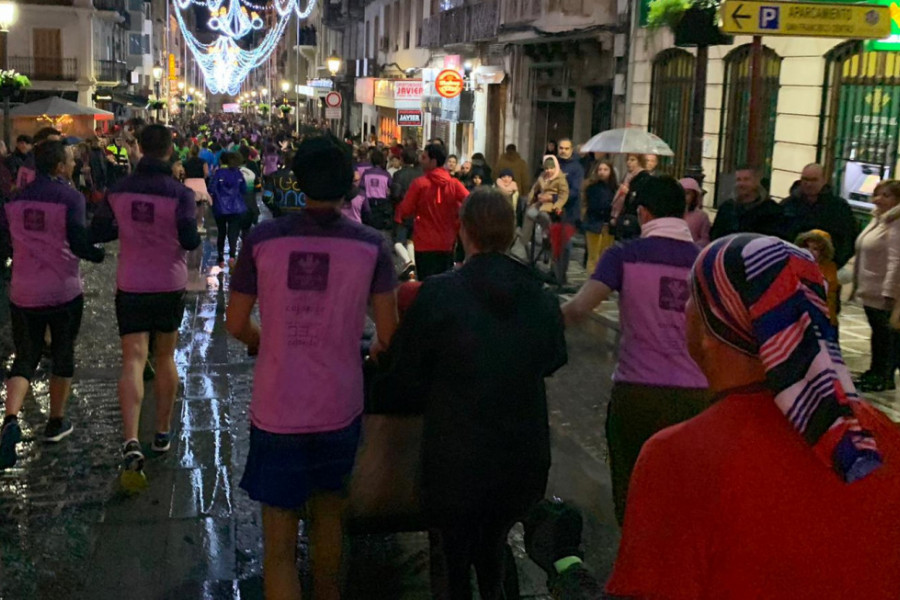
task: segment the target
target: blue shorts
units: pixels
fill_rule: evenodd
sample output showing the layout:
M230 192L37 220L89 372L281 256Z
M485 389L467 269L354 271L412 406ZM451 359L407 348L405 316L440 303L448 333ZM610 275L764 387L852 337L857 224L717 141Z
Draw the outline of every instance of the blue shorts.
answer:
M251 425L250 444L246 467L240 485L252 499L270 506L286 509L301 509L315 492L340 492L345 490L354 465L361 432L361 416L352 423L344 429L328 432L305 434L277 434L264 431Z

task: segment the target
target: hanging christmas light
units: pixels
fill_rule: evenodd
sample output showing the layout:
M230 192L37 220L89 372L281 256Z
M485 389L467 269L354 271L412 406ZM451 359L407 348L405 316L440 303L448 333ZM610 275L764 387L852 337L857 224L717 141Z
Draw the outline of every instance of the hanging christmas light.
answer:
M187 45L203 72L205 85L213 93L226 93L234 96L239 92L242 83L253 69L264 63L275 49L293 13L301 19L307 18L314 8L315 0L308 0L302 9L299 0L273 0L271 5L260 6L246 0L173 0L177 22ZM182 12L192 5L205 7L210 11L209 28L219 34L213 43L203 43L191 32L184 20ZM267 31L261 43L254 48L245 51L236 42L253 32L261 30L266 26L259 13L273 8L278 16L275 26Z

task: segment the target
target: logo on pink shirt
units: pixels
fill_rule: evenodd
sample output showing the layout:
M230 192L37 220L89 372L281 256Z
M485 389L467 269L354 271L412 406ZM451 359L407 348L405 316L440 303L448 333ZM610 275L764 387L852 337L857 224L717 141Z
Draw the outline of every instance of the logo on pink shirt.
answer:
M131 214L133 222L148 224L153 224L155 220L155 207L153 203L141 201L132 201L132 207Z
M687 280L663 276L660 278L659 295L659 309L678 312L684 312L690 294Z
M297 291L325 291L328 286L329 264L330 256L326 253L300 252L292 252L289 259L287 284L289 289Z
M30 231L37 231L42 232L46 230L45 219L45 214L43 210L30 208L23 211L23 225L25 230Z

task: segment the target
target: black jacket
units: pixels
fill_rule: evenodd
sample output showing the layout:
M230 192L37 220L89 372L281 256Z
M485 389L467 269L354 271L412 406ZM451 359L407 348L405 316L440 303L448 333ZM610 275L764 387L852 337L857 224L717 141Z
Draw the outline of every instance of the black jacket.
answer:
M440 524L480 514L520 517L544 494L550 462L549 429L544 379L567 362L563 322L557 298L542 289L542 284L527 267L502 254L482 254L471 257L461 269L427 279L392 340L391 349L382 360L382 373L376 378L372 393L376 412L424 415L422 485L424 506L433 523Z
M710 239L715 240L736 233L754 233L788 239L788 232L784 226L783 211L781 206L773 200L766 198L747 205L731 200L726 201L718 208L715 220L710 231Z
M808 203L801 195L798 183L793 184L790 196L782 201L781 206L784 212L784 225L787 231L788 241L793 243L799 234L815 229L821 229L830 234L835 251L835 261L839 269L845 265L854 254L855 240L858 234L857 222L847 201L833 194L830 187L826 186L820 193L815 203Z

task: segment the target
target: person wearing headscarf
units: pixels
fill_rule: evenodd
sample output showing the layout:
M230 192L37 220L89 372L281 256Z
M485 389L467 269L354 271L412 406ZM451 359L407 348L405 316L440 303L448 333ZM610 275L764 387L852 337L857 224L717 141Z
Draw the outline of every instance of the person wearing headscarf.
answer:
M810 254L776 238L752 234L739 234L714 241L700 253L691 275L691 297L686 308L688 348L707 378L717 401L698 417L658 433L644 445L632 478L621 544L607 592L614 596L667 599L736 598L797 599L896 598L900 583L900 520L895 517L900 498L900 432L888 418L858 397L836 342L836 330L828 318L824 281Z
M569 196L569 189L566 177L560 168L559 163L556 157L548 154L544 157L542 162L544 170L532 188L521 234L522 241L526 249L531 247L536 222L541 223L542 227L549 230L552 214L557 219L561 218L562 213Z

